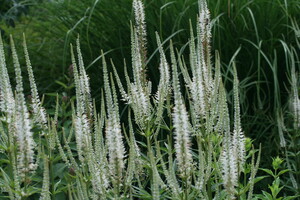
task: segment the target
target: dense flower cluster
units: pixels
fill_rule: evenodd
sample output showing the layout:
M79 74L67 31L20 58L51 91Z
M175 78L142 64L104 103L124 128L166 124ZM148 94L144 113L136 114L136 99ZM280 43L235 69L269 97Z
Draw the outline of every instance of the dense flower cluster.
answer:
M146 80L147 52L146 30L144 6L141 0L133 0L133 8L135 19L131 35L133 80L131 81L125 69L126 88L122 83L115 67L112 62L115 78L110 73L102 51L102 60L104 89L102 93L100 113L98 113L92 101L88 75L85 69L81 52L79 37L76 42L76 55L71 44L71 56L76 98L76 105L72 105L72 126L58 128L59 102L57 102L54 119L48 119L40 101L24 37L23 44L31 91L31 105L32 113L29 112L24 95L21 68L12 38L11 45L16 81L15 95L13 92L6 67L3 43L0 37L0 98L1 122L8 124L7 142L11 149L10 154L15 184L5 188L6 192L17 191L16 195L12 194L10 199L21 199L27 195L22 191L29 174L35 173L39 158L44 158L43 167L43 179L40 199L46 200L50 199L49 171L54 161L48 156L57 151L61 159L69 170L70 177L75 183L66 186L75 194L73 199L117 199L134 198L133 193L139 190L139 194L146 194L151 187L151 199L163 199L160 189L166 189L168 198L173 199L189 199L189 195L193 195L200 199L208 199L208 187L216 195L216 199L221 196L231 200L237 196L236 188L239 183L239 176L243 172L246 159L245 138L241 123L237 71L233 66L233 92L234 112L233 127L231 129L226 92L222 82L220 60L217 53L214 70L210 59L211 21L206 1L199 0L199 15L195 36L192 28L189 42L190 60L186 63L180 53L175 53L172 42L170 42L170 65L158 33L156 33L160 60L159 64L160 78L156 93L152 93L151 82ZM122 125L115 83L115 79L123 100L129 105L128 120ZM38 139L46 141L47 146L36 146L32 129L36 126L40 129ZM299 113L299 96L293 89L293 108L296 117ZM251 199L254 182L254 177L258 167L253 164L251 178L248 189ZM180 85L181 74L186 85ZM134 114L135 124L131 118L131 110ZM135 186L146 187L145 192ZM159 137L165 138L159 141ZM77 145L71 146L71 142ZM183 90L183 86L188 90Z

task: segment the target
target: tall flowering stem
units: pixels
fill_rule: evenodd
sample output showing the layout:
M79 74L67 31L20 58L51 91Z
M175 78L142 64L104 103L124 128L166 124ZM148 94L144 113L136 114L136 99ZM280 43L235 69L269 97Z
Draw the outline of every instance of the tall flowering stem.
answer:
M120 122L119 115L119 110L117 100L116 91L113 81L111 86L109 82L109 77L107 69L107 65L103 53L102 55L103 59L102 61L103 67L104 81L104 85L106 100L107 115L108 115L106 123L106 129L105 131L106 135L106 139L108 150L109 164L110 172L113 177L113 180L119 185L121 180L124 168L125 148L123 142Z
M185 178L189 177L192 169L193 161L190 147L191 145L190 137L191 131L191 127L189 121L189 117L181 94L179 80L178 78L177 65L174 59L172 59L173 80L174 102L175 104L173 114L173 122L175 130L175 147L176 157L178 164L180 175ZM174 54L173 48L171 44L171 55L175 55Z
M140 128L145 130L148 122L150 120L151 110L150 96L151 94L151 82L146 80L146 52L147 54L146 45L146 34L145 17L144 8L143 4L141 0L133 0L133 8L135 16L135 24L131 30L131 48L132 62L133 78L133 82L130 81L126 71L126 75L125 73L128 89L128 93L126 93L123 87L119 77L116 71L114 69L117 82L119 89L120 87L122 97L127 103L131 105L135 116L135 121L140 127Z
M15 101L9 77L7 70L5 56L4 47L1 35L1 32L0 35L0 110L4 113L6 113L6 118L5 120L9 123L10 123L14 112L15 105Z
M234 74L233 90L234 96L234 126L232 135L229 131L226 131L224 136L223 143L223 149L221 155L220 162L221 160L222 177L224 182L224 186L230 198L231 199L235 199L235 192L236 194L235 188L238 184L238 179L239 175L243 169L245 161L246 152L245 147L245 137L243 132L242 132L240 115L239 94L238 87L239 83L238 81L236 68L234 64L233 68Z
M79 36L76 41L76 45L78 61L78 68L76 62L73 50L73 46L71 44L71 55L72 63L76 93L76 113L73 114L73 121L75 125L75 134L78 154L80 161L84 164L85 159L86 155L89 150L89 147L91 139L91 134L92 124L91 124L93 112L93 108L91 100L90 88L89 83L89 78L85 70L81 51L80 47Z
M42 107L38 92L31 64L27 47L26 41L25 34L23 34L23 46L24 50L25 58L27 69L30 84L31 92L31 106L33 114L33 121L41 127L42 127L43 132L48 129L47 125L47 121L46 112L44 108L45 107Z
M298 84L297 73L295 69L295 68L294 64L292 67L291 76L291 81L292 89L291 94L292 110L294 118L294 127L295 129L299 129L300 125L300 102L298 88Z
M36 168L34 161L34 149L36 144L33 139L33 134L31 130L31 122L29 118L29 114L27 108L23 91L23 86L22 79L21 70L18 58L13 39L11 38L11 45L13 61L15 70L16 80L16 104L14 114L14 124L15 136L17 143L18 150L17 157L17 166L19 174L22 178L25 178L26 173L33 172Z
M239 83L237 75L237 72L235 64L233 65L234 71L234 82L233 86L234 98L234 121L233 140L234 148L236 152L236 158L238 165L239 171L241 171L245 162L246 153L245 146L245 138L244 134L242 130L241 123L240 111L239 94L239 88L238 90Z
M133 2L133 6L135 18L135 25L137 40L139 47L138 49L140 50L142 64L143 66L144 69L145 67L145 65L147 57L146 58L147 52L147 35L146 28L145 17L144 6L141 0L134 0ZM144 77L142 78L147 78L145 77Z

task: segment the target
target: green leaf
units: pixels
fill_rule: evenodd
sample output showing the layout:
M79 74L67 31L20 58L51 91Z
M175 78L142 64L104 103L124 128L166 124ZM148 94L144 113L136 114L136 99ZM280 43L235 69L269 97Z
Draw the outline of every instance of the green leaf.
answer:
M283 200L292 200L297 198L300 197L300 195L296 196L292 196L284 197Z
M278 177L272 182L274 183L270 186L269 187L269 188L271 191L273 198L276 198L278 194L283 188L284 187L279 187L280 185L280 180Z
M55 176L54 178L58 177L62 179L64 176L64 171L66 167L66 165L62 163L58 163L54 165L53 170L55 172Z
M70 87L68 86L64 83L60 81L56 80L55 83L58 83L56 84L60 85L66 89L68 89Z
M249 190L250 186L250 185L249 181L248 184L244 187L241 189L240 190L239 195L241 195L245 193ZM254 179L254 183L256 183L270 176L260 176L255 178Z
M263 199L266 200L273 200L273 198L271 194L265 191L262 191L263 194L265 198Z
M45 93L45 95L50 96L57 97L58 94L56 93Z
M54 187L54 191L56 191L58 186L61 182L61 180L59 180L59 181L55 183Z
M284 169L286 170L282 170L278 173L278 177L279 176L285 173L291 171L288 169Z
M273 177L275 177L274 173L270 170L268 169L264 169L262 168L260 169Z

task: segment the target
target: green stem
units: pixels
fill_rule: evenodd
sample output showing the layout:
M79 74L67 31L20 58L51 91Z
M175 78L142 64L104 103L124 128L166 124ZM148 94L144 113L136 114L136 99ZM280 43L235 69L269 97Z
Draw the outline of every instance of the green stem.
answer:
M212 196L211 184L211 180L210 177L208 181L207 184L208 182L207 187L207 194L209 198L209 199L213 199Z
M188 177L186 174L185 180L186 181L184 181L186 186L185 191L185 199L188 200Z
M55 190L54 185L55 185L54 181L54 177L53 174L56 174L54 172L52 158L51 150L49 148L49 164L50 176L49 174L51 182L50 184L51 186L51 193L52 193L51 197L52 195L51 199L54 200L55 200Z

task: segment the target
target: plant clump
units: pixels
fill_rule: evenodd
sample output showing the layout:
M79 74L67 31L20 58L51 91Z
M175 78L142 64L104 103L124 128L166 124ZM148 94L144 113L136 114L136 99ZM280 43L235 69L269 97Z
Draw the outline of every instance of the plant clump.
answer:
M230 118L226 92L222 79L220 58L217 52L213 65L210 45L212 24L206 0L199 0L199 14L195 35L191 25L189 44L190 57L186 61L174 47L172 41L165 48L158 33L156 33L160 61L159 66L160 76L157 91L153 92L151 80L147 80L147 39L144 7L141 0L133 0L133 7L135 20L131 28L131 65L133 77L129 76L125 65L125 74L126 86L122 82L112 61L113 73L109 73L105 56L102 51L102 63L104 87L101 93L100 112L91 96L89 77L85 68L82 56L79 37L76 42L76 55L71 44L71 58L75 89L75 102L70 102L71 110L69 116L64 116L59 98L52 115L47 116L39 97L25 40L23 44L32 97L29 107L25 99L21 69L14 43L11 36L11 48L16 80L16 86L14 91L10 81L5 60L4 44L0 38L0 97L1 119L0 123L1 139L1 156L6 156L7 162L1 168L0 188L8 199L37 199L48 200L60 195L65 199L218 199L251 199L259 197L254 191L254 184L266 177L256 177L260 160L260 150L255 150L251 145L251 140L245 137L241 124L239 84L235 63L233 67L233 118ZM125 121L120 113L119 93L126 105L128 117ZM286 171L278 173L276 168L274 185L279 185L279 176ZM294 102L298 94L293 89ZM63 122L64 117L69 119Z

